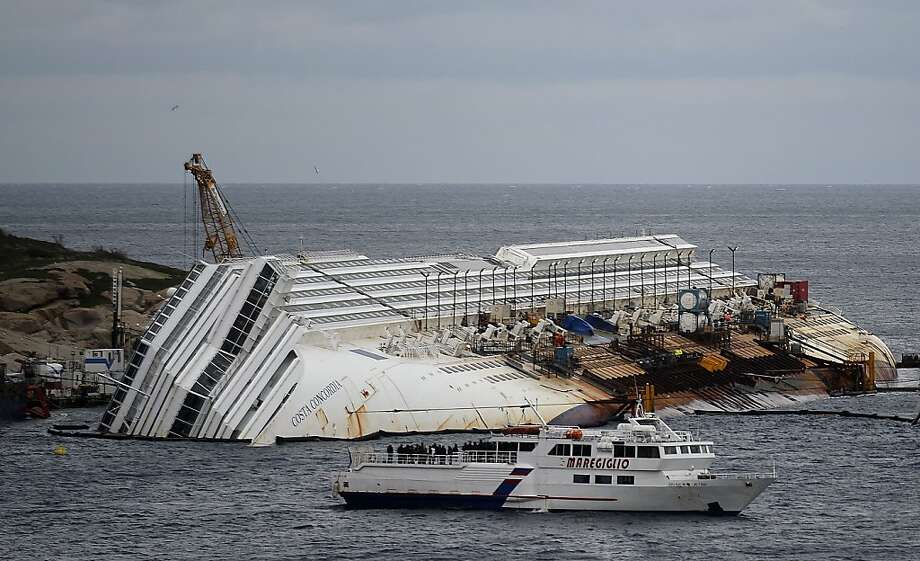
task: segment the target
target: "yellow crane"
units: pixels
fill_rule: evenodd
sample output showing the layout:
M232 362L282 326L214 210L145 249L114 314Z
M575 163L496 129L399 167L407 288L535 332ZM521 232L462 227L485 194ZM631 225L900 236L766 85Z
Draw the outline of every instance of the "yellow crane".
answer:
M205 241L204 248L212 252L215 262L219 263L229 258L238 258L243 256L233 218L231 209L213 176L212 170L208 168L201 153L195 153L184 165L184 169L192 174L197 183L201 217L204 227Z

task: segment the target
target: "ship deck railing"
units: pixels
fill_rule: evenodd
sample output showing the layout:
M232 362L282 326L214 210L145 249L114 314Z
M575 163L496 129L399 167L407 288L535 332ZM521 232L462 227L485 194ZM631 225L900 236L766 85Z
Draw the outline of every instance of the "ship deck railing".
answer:
M639 432L612 430L584 430L580 440L595 442L605 438L616 444L625 443L659 443L663 444L695 442L690 431L672 431L673 436L667 433L658 432L653 435ZM517 439L538 440L547 438L560 440L565 439L572 439L565 434L569 429L581 430L578 426L571 427L552 427L562 429L545 435L522 433L508 433L495 432L491 433L491 437L503 439L513 438Z
M368 465L404 465L451 466L458 467L476 463L501 464L515 464L517 460L517 452L495 451L463 451L448 455L426 454L405 454L381 452L370 452L352 451L351 456L351 467L356 468Z
M715 473L699 474L697 478L700 479L716 479L755 480L773 478L777 477L775 472L764 473L742 472L727 472L725 473Z

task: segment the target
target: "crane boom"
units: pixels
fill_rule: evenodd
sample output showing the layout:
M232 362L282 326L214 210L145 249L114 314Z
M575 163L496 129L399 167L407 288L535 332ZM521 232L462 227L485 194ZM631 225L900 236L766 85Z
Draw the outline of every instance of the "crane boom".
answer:
M197 183L200 203L201 217L206 238L204 248L212 252L217 264L229 258L243 257L231 214L211 170L206 166L202 154L196 152L184 165L184 169L193 175Z

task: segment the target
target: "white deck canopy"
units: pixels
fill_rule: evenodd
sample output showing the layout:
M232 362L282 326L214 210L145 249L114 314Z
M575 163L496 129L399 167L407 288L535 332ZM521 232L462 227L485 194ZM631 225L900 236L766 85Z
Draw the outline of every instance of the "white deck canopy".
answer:
M325 329L414 319L443 324L457 324L475 314L492 311L497 304L508 305L513 312L543 308L548 297L562 299L569 309L582 312L618 308L625 306L654 307L663 302L674 302L679 289L691 287L712 288L716 294L753 286L756 282L744 275L731 273L714 264L692 261L696 246L673 234L664 235L509 246L500 249L493 258L456 255L392 259L373 259L349 251L313 253L273 258L294 281L285 298L283 309Z
M697 246L690 244L674 234L664 235L549 243L509 246L501 248L496 254L496 258L521 268L532 269L543 269L562 262L576 263L580 262L627 261L632 257L636 262L650 260L656 255L659 260L680 258L686 261L691 257Z

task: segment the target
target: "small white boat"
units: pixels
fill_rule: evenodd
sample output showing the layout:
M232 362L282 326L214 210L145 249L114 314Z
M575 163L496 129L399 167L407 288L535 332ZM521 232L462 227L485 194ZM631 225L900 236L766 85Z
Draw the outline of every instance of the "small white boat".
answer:
M695 440L689 432L675 431L654 414L638 412L614 430L585 430L575 427L533 425L509 428L484 440L447 453L409 454L373 451L367 448L350 448L351 466L337 475L333 489L352 508L505 508L550 510L598 510L738 514L776 479L775 467L771 473L732 474L714 473L709 468L715 458L712 442Z

